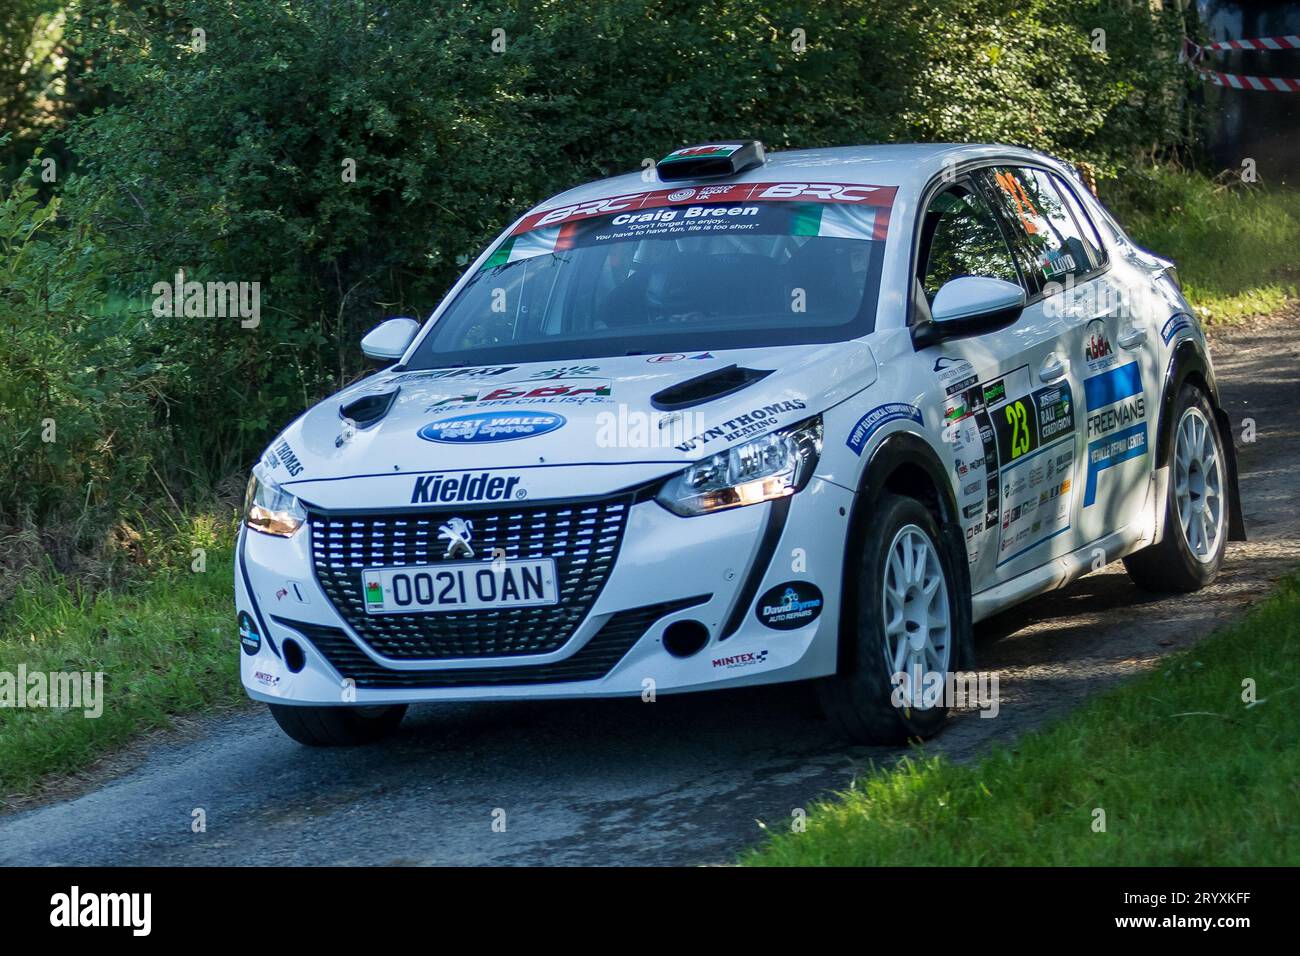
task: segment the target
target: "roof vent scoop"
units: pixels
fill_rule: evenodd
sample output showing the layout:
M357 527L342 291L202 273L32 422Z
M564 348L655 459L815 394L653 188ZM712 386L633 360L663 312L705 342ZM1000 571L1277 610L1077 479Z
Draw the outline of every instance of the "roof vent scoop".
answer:
M746 170L764 165L766 161L764 146L761 142L755 140L746 142L729 142L705 144L684 147L669 154L655 164L661 181L668 182L728 177L736 175Z
M771 374L773 370L758 370L740 367L733 364L681 382L664 389L652 396L651 403L657 409L667 411L682 409L705 403L741 390Z
M351 420L358 428L364 429L385 417L390 410L400 390L400 385L387 391L366 394L338 407L340 418Z

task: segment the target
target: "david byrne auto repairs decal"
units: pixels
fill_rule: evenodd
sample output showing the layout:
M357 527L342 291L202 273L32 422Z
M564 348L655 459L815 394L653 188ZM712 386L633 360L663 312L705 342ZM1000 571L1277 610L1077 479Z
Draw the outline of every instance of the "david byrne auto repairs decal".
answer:
M755 610L758 620L767 627L780 630L793 630L812 622L820 615L823 604L823 595L819 588L809 582L791 581L771 587L758 600Z
M997 564L1009 561L1070 528L1074 457L1074 420L1072 394L1067 382L1032 391L1027 365L987 382L980 382L967 362L941 357L934 367L946 389L943 441L951 447L969 560L973 564L980 556L982 538L997 529Z
M428 441L446 444L486 443L524 439L548 433L562 427L567 422L563 415L544 412L492 412L461 415L432 422L419 429L418 436Z
M1139 365L1134 361L1086 378L1084 383L1087 412L1087 475L1083 505L1087 508L1096 502L1098 485L1102 472L1123 462L1148 454L1148 436L1145 401Z

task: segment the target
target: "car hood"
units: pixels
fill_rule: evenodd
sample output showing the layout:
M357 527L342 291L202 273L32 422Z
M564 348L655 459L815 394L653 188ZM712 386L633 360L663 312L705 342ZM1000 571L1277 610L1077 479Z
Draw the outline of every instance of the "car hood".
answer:
M875 381L877 364L863 341L836 344L535 363L505 366L377 373L309 409L273 442L264 457L272 478L286 486L346 477L550 465L659 463L663 474L777 427L797 422L847 398Z

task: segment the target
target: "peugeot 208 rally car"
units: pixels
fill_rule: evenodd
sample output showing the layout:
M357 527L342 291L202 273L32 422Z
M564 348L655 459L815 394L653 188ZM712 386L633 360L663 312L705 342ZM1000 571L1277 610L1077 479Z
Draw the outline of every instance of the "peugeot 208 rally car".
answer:
M294 739L311 744L359 743L392 731L413 702L660 694L815 678L828 717L856 741L893 742L936 732L951 702L945 694L921 693L972 667L972 623L1120 558L1141 588L1187 591L1213 580L1229 539L1242 536L1232 443L1203 334L1169 263L1137 248L1067 166L1032 151L998 146L902 145L765 153L760 142L731 142L680 148L658 163L652 182L635 173L571 189L526 213L481 254L425 323L391 318L364 337L363 352L389 366L307 411L272 442L249 482L235 578L244 686Z

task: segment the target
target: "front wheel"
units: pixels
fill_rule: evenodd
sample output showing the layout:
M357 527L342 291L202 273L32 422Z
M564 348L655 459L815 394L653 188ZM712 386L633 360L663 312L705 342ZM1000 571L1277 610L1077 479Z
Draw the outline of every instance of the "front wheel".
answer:
M395 732L407 710L407 705L355 707L343 706L296 706L277 704L267 704L276 722L287 735L299 743L309 746L352 746L374 742Z
M968 606L958 591L960 577L952 555L932 514L919 501L901 496L885 495L875 502L861 534L852 539L854 554L846 556L845 610L838 673L818 684L819 699L829 720L857 743L895 744L936 734L948 713L947 676L968 660L971 632Z
M1130 577L1141 589L1158 592L1191 592L1213 582L1223 561L1228 533L1228 487L1226 461L1213 410L1203 392L1188 383L1180 391L1174 407L1174 426L1168 440L1169 474L1162 541L1123 559Z

